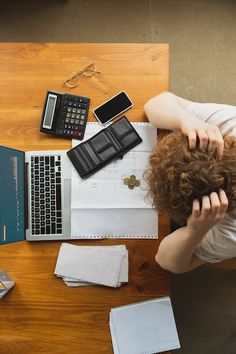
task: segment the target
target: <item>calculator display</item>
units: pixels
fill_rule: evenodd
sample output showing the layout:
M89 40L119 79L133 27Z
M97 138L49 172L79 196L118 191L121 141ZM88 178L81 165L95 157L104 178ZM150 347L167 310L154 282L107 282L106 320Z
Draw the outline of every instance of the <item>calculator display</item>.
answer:
M43 126L44 128L51 129L52 125L55 108L57 99L57 96L49 93L48 98L45 113L44 117Z

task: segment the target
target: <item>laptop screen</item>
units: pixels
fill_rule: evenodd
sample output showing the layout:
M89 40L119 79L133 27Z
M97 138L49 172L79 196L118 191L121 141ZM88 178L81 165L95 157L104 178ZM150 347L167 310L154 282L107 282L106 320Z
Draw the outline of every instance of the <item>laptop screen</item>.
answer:
M25 232L24 217L25 213L24 204L24 166L25 156L24 152L1 146L0 147L0 244L4 244L17 241L24 240L25 238Z

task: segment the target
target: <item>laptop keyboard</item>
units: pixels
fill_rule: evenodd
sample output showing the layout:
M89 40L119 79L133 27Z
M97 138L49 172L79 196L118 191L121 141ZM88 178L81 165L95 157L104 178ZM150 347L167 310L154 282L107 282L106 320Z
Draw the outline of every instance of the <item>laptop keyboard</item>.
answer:
M31 157L31 217L32 235L62 234L62 217L61 194L61 157L56 155L57 156L35 156Z

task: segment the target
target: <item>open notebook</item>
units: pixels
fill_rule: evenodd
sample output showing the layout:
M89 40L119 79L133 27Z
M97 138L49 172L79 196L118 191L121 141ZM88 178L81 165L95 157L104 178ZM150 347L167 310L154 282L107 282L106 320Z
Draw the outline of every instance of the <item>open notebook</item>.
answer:
M129 152L121 159L116 160L85 180L81 179L74 167L72 173L71 198L71 233L73 237L90 239L97 238L113 237L126 238L157 238L157 214L152 208L150 201L147 200L147 185L143 178L143 174L148 165L148 159L157 137L157 130L149 123L139 123L133 122L133 126L144 141ZM97 123L88 123L86 130L85 140L95 135L98 131L102 129L101 125ZM130 176L135 174L135 178L140 181L140 186L131 190L123 181ZM72 140L73 147L79 144L78 140Z
M114 354L153 354L180 348L180 345L175 322L171 302L169 296L132 304L111 309L110 316L110 328Z

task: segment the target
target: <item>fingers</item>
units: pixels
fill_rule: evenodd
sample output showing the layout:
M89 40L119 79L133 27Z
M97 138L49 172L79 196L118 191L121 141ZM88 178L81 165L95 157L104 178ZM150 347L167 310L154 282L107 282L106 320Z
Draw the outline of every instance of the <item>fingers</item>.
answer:
M192 215L196 217L198 217L200 214L200 204L198 199L196 199L193 201L192 210Z
M224 215L226 213L228 206L228 200L226 194L224 190L220 189L219 192L219 197L221 206L220 207L219 211L219 215Z
M207 218L210 213L211 209L211 207L210 198L207 196L203 196L202 199L202 208L201 213L204 218Z
M223 138L218 128L216 129L215 129L208 131L208 136L209 140L208 147L208 151L217 151L217 154L220 160L223 156L224 142Z
M196 146L197 136L196 131L192 130L191 130L188 135L189 147L190 149L194 149Z
M218 215L221 205L221 204L218 194L215 192L214 192L210 194L211 211L211 216L216 217Z
M211 193L210 196L203 196L202 199L202 205L200 209L200 203L198 199L195 199L193 202L192 210L192 214L195 218L200 217L204 219L210 218L215 219L219 219L219 220L223 218L227 210L228 206L228 200L225 192L221 189L220 189L218 193L214 192Z
M206 125L190 131L188 135L189 144L189 148L192 149L196 147L197 136L199 140L199 146L202 151L216 151L219 159L222 159L223 156L224 142L223 138L218 128L209 124L206 124Z
M198 131L198 135L200 143L200 145L199 145L201 150L206 151L208 146L209 138L209 137L206 130L204 129L199 129Z
M218 156L220 160L223 158L224 142L223 138L220 132L217 133L218 137L217 147L216 145L216 147Z

